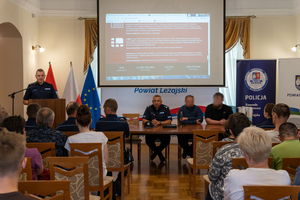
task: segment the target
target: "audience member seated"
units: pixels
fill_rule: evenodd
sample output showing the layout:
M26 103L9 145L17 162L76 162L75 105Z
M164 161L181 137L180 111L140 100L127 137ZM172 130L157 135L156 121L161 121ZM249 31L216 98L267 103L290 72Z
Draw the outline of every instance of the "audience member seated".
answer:
M85 105L82 105L78 108L76 116L76 121L75 121L79 129L79 133L68 138L65 147L68 151L69 152L69 156L71 156L70 151L71 151L69 143L102 143L103 173L103 178L105 179L107 172L106 168L106 164L108 164L108 153L107 144L108 138L101 132L90 131L89 128L92 122L92 116L89 108Z
M179 123L184 124L196 124L200 125L203 121L203 113L201 109L197 106L194 103L194 96L188 94L185 98L185 105L182 106L179 110L177 115ZM184 159L188 156L193 157L193 144L191 145L188 143L190 139L193 139L193 134L187 135L180 134L182 135L177 135L179 144L183 150L182 158Z
M279 133L279 129L280 125L286 122L287 122L288 119L290 115L290 109L288 105L282 103L278 103L280 104L275 105L272 111L272 117L274 126L275 124L275 129L273 130L266 131L271 138L273 143L277 143L281 142L278 137Z
M0 111L0 132L2 128L2 123L4 119L10 116L5 110L1 110L3 111Z
M225 125L225 123L226 121L233 112L231 108L232 107L226 106L228 105L223 104L224 98L223 94L218 92L214 94L213 99L213 104L208 105L206 108L205 115L205 119L207 123L208 124L221 125Z
M274 123L273 125L272 113L273 107L276 105L272 103L269 103L265 105L264 110L264 117L267 119L264 121L259 122L256 126L262 128L275 128Z
M53 111L50 109L46 107L44 107L39 110L37 114L37 121L38 127L35 128L27 132L27 142L30 143L48 143L55 142L56 156L68 156L68 153L64 146L67 140L67 138L66 134L60 131L54 130L53 131L52 127L54 120L55 115Z
M154 127L161 125L171 124L172 118L171 113L168 106L162 104L162 100L160 95L155 95L152 101L152 105L149 105L146 109L144 113L143 120L143 124L147 122L147 121L151 121ZM150 134L152 135L146 135L145 139L146 143L149 147L154 153L150 156L150 160L154 160L157 155L158 155L161 162L165 162L166 160L162 153L163 149L165 149L170 143L170 135L164 135L160 134L156 135L154 134ZM158 138L160 141L160 145L156 147L156 143L155 143Z
M42 174L43 172L43 161L40 152L35 148L31 148L31 149L26 147L25 153L25 157L31 157L31 161L32 175L33 180L38 180L37 177L37 176ZM18 134L24 135L26 139L25 124L25 120L23 117L19 116L12 116L7 118L2 122L3 129L4 128L5 128L9 131L14 132Z
M128 137L129 137L129 127L127 121L123 118L118 118L118 116L116 114L118 107L118 105L115 99L107 99L104 104L103 106L104 112L106 116L105 118L100 118L96 124L96 131L123 131L124 133L124 139Z
M38 110L42 107L40 105L36 103L31 103L33 104L28 105L26 114L28 115L28 120L26 121L25 130L26 131L32 130L33 129L39 126L37 125L36 121L36 118Z
M244 200L244 194L243 185L262 185L267 186L271 185L282 186L284 185L287 186L291 184L291 181L289 175L286 171L280 170L276 171L268 168L268 158L270 154L272 146L272 142L270 137L268 135L263 129L255 127L250 127L245 129L240 135L237 140L239 146L243 153L249 167L245 170L241 170L235 169L231 170L226 177L224 183L224 199Z
M4 128L0 133L0 192L0 199L7 200L33 200L30 198L25 196L18 191L18 187L19 175L22 169L26 167L27 158L25 158L25 152L26 146L25 148L26 140L24 135L9 132Z
M228 173L232 168L232 158L240 158L244 157L243 153L238 144L236 142L225 145L218 150L215 156L212 161L208 174L210 182L209 187L207 194L206 200L217 199L224 199L224 193L223 188L224 184L224 180ZM228 131L234 136L235 140L243 130L245 128L250 126L251 122L245 114L241 113L235 113L230 115L227 121Z
M300 157L300 149L299 134L297 128L294 123L287 122L282 124L279 128L279 140L283 142L282 143L277 145L272 148L271 153L271 157L274 157L272 164L272 168L277 170L282 169L282 158L287 157Z
M79 109L80 104L77 102L71 102L67 105L66 110L68 117L68 119L64 122L60 124L56 127L56 131L57 130L64 132L78 132L79 130L77 126L75 121L76 119L76 114L78 107Z

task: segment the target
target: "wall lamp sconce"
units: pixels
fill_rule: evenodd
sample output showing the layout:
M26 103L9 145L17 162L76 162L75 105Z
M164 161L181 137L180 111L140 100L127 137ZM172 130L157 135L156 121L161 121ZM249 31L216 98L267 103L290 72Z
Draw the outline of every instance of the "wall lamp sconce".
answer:
M32 50L40 50L38 51L43 52L46 50L39 45L35 45L37 46L32 46Z
M300 48L300 44L298 44L291 48L292 50L292 51L296 52L298 48L299 49Z

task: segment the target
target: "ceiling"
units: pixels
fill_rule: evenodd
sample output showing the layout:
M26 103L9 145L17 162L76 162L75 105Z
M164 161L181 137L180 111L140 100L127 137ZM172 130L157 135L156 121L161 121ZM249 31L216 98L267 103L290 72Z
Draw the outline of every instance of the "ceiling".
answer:
M8 0L18 5L31 12L41 16L60 16L93 17L97 17L97 0ZM226 0L226 15L294 15L300 13L300 0Z

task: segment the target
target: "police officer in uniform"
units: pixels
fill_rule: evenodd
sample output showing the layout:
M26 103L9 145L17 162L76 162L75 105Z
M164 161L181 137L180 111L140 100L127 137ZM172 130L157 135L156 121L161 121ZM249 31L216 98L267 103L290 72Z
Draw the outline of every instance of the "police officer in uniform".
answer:
M45 77L46 77L45 73L43 69L38 69L35 76L37 80L36 82L29 84L25 94L23 98L23 103L24 105L28 105L28 100L31 99L56 99L58 98L56 93L52 84L45 82Z
M170 111L168 106L162 104L162 100L160 95L155 95L153 98L152 102L153 104L147 107L144 114L143 119L143 123L148 122L146 121L151 121L154 127L156 127L160 125L164 125L171 124L172 118ZM157 155L158 155L161 162L165 162L165 158L162 153L162 150L168 146L170 142L170 135L160 135L162 134L156 135L152 134L150 135L146 135L146 142L149 147L150 148L155 152L151 155L150 160L154 160ZM156 139L160 139L160 145L158 146L157 147L155 143Z

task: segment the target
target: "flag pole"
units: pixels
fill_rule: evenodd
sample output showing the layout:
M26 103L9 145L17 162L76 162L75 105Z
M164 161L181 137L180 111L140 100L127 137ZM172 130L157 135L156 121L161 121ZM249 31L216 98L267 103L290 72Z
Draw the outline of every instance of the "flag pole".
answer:
M72 61L70 61L70 67L72 67Z
M51 62L49 60L49 68L51 66Z

